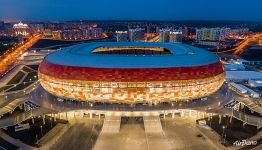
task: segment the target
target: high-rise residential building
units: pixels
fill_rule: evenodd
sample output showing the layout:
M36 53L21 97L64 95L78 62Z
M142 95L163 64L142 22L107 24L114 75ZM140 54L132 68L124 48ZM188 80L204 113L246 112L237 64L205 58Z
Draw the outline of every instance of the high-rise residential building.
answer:
M77 40L92 39L101 38L103 34L103 32L102 28L87 28L89 29L85 28L87 29L70 29L62 30L61 33L61 38L65 40Z
M103 32L102 28L87 28L89 29L84 29L80 30L82 31L82 38L85 39L91 39L98 38L102 37Z
M169 34L169 42L173 43L178 42L182 42L182 31L178 30L173 30L175 31L170 31Z
M170 41L169 36L170 33L170 29L160 29L159 36L159 41L162 42L169 42Z
M102 28L93 28L91 29L90 30L92 39L93 38L100 38L102 36L103 32Z
M44 25L42 24L37 24L39 23L35 24L31 24L29 25L30 27L30 31L33 33L42 33L44 30Z
M178 30L166 29L161 29L159 35L159 41L162 42L173 42L171 43L178 42L182 42L182 30Z
M81 30L77 29L72 29L74 30L63 30L62 33L62 38L66 40L79 40L83 39Z
M82 30L83 38L86 39L90 39L91 37L91 31L88 29L84 29Z
M155 29L155 33L159 33L160 31L160 30L159 26L156 26Z
M148 24L146 27L146 33L150 33L150 28L151 28Z
M141 28L137 28L133 29L129 29L128 33L129 31L129 40L132 42L140 42L144 41L144 39L145 29Z
M181 27L182 35L182 37L187 37L188 35L188 29L185 25L182 29Z
M221 29L219 28L202 28L200 29L196 29L196 40L199 41L218 41L222 40L221 31Z
M231 29L229 28L221 28L221 33L220 37L221 35L221 40L224 40L229 36L230 32Z
M247 34L249 32L249 28L239 28L237 29L230 29L229 34L230 35L234 35L232 36L236 35L240 35Z
M128 32L126 31L116 31L116 36L117 42L127 42L128 40Z

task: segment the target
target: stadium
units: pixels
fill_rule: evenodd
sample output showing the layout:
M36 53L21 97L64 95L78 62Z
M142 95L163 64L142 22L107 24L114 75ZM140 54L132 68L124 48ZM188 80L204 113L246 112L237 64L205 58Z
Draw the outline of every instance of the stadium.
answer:
M207 96L217 91L223 84L225 77L225 73L223 65L217 56L209 52L202 49L179 43L165 43L107 42L96 42L92 43L84 43L65 48L46 56L39 66L38 74L40 83L45 90L53 95L58 97L80 101L120 103L142 103L140 102L153 103L179 101L185 101L197 99Z

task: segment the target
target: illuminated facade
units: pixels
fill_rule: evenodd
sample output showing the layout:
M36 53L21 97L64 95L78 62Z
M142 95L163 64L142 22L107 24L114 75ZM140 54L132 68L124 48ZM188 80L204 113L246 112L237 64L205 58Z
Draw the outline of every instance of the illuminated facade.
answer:
M70 99L88 101L133 103L140 102L164 102L190 100L207 96L213 93L219 89L223 83L225 76L224 69L217 56L201 49L182 44L160 43L124 43L120 42L116 43L92 43L82 44L67 48L46 56L39 68L39 76L40 82L44 89L56 96Z
M126 31L116 31L116 36L117 42L127 42L128 40L128 32Z
M27 24L23 24L22 22L17 23L19 24L15 24L14 23L13 28L15 31L15 35L18 36L18 35L27 36L29 35L29 28Z
M141 28L136 28L134 29L129 29L128 31L129 37L129 41L134 42L140 42L144 41L145 36L144 38L145 30Z
M200 29L196 29L196 40L199 41L206 41L204 40L213 41L220 41L222 39L222 35L221 33L222 29L218 28L202 28Z

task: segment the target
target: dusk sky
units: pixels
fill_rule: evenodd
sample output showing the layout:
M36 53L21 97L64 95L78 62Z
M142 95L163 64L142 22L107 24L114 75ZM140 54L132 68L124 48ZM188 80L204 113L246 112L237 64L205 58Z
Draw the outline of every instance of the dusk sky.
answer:
M12 21L25 20L33 20L37 21L46 20L123 20L239 20L262 21L262 0L0 0L0 20L8 20Z

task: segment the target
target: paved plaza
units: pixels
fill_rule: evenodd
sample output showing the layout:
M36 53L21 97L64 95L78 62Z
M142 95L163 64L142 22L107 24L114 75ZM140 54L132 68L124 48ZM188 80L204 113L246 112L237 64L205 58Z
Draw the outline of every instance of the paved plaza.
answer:
M75 119L70 121L71 126L65 134L60 138L58 142L56 142L54 146L52 146L51 150L91 150L93 145L95 144L95 137L96 139L99 133L99 127L103 126L102 125L102 120L98 120L94 119L91 120L86 118L77 118Z
M215 149L217 148L203 136L196 127L194 119L186 117L187 118L181 118L180 117L173 119L169 118L164 120L162 120L162 125L164 132L166 136L169 140L172 146L171 146L173 150L183 149L192 150L201 150L206 149L210 150Z
M142 120L141 122L132 120L127 123L122 122L120 132L118 133L104 133L100 134L95 146L94 150L101 150L105 149L110 150L158 150L160 149L165 150L171 149L173 150L177 149L198 150L203 150L203 148L211 150L216 148L206 139L203 136L199 137L200 133L196 127L194 119L186 118L179 118L181 117L173 119L169 118L161 121L164 132L160 133L145 133L145 132Z

